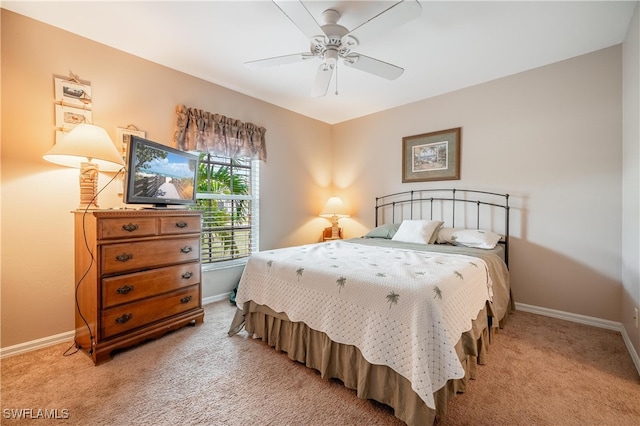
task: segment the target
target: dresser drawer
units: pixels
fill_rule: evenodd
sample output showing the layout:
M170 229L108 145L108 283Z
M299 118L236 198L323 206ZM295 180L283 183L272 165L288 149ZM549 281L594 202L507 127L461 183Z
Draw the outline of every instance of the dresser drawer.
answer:
M160 218L160 233L165 235L170 234L201 233L201 215L196 216L185 216L163 217Z
M152 323L186 311L200 307L201 302L200 287L198 284L187 288L158 296L119 306L102 311L101 334L101 338L108 338Z
M181 288L200 283L200 263L188 263L183 264L106 278L102 280L102 305L103 309L130 302L144 298L169 292Z
M131 217L129 218L112 218L99 220L98 225L98 239L129 238L158 235L158 224L156 218L143 218Z
M106 244L101 246L102 274L107 275L120 272L139 270L179 263L198 261L200 254L200 240L199 236L184 238L167 238L160 240L155 240L126 243Z

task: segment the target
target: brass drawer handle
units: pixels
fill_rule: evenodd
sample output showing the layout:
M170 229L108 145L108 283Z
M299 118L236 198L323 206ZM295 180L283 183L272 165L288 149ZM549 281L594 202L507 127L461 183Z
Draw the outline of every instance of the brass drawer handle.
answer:
M132 259L133 259L133 255L128 253L125 253L115 256L115 259L120 262L126 262Z
M192 297L193 296L188 296L181 298L180 301L181 304L185 304L191 301Z
M189 253L193 250L192 247L188 246L185 246L180 249L181 252L187 254L185 253Z
M126 285L124 286L119 288L115 291L119 294L127 294L135 289L133 285Z
M118 324L124 324L130 320L133 316L133 315L129 313L130 314L124 314L121 316L116 318L115 321Z
M180 229L187 227L187 223L183 221L179 221L181 222L177 222L176 225L177 228L182 228Z
M184 273L183 273L181 277L184 279L188 279L192 277L193 275L193 273L189 271L188 271Z
M123 225L122 228L125 231L129 232L133 232L137 230L139 225L130 223L129 224Z

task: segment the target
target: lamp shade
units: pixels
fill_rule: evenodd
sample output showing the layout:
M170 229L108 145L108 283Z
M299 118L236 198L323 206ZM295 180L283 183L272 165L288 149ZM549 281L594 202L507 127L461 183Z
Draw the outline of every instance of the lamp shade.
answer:
M321 212L319 216L324 217L334 217L332 216L341 217L350 217L342 201L339 197L334 197L329 198L326 204Z
M46 161L70 167L80 168L82 162L89 161L99 166L100 171L116 172L122 169L124 162L121 155L118 151L105 130L103 128L90 124L83 123L75 127L51 148L43 157Z

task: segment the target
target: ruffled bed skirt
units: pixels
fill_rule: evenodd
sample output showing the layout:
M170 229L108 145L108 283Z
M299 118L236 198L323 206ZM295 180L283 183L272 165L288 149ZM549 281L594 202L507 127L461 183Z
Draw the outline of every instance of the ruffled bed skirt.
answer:
M456 346L457 353L466 373L465 378L449 380L444 387L434 393L436 405L435 410L428 407L412 389L409 380L397 373L387 366L371 364L364 359L360 351L354 346L334 342L324 333L312 329L302 322L291 322L284 313L277 313L268 307L250 301L244 304L242 310L238 310L229 331L230 335L237 333L244 326L247 332L255 338L259 338L277 350L286 352L290 358L320 372L321 376L326 379L332 378L339 379L348 388L355 390L359 398L370 399L386 404L394 409L394 415L409 425L430 425L434 423L436 416L444 416L448 402L456 393L465 391L468 379L474 378L477 364L485 364L489 338L489 331L486 308L479 312L471 330L463 334Z

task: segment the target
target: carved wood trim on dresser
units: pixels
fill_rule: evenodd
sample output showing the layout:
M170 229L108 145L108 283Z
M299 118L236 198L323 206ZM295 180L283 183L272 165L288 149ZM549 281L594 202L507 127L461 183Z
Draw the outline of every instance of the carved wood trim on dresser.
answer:
M76 286L75 339L77 347L89 355L96 365L111 359L113 350L125 348L162 335L191 323L202 324L204 317L201 289L200 239L202 215L200 211L182 210L90 210L75 212L75 282Z

